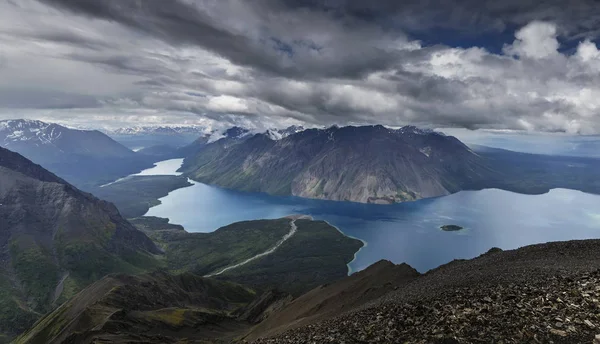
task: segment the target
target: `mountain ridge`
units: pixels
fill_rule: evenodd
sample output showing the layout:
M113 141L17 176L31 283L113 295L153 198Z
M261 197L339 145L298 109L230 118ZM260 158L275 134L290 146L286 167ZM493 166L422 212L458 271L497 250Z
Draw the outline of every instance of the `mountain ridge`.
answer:
M20 154L65 179L80 188L88 190L95 185L101 185L108 181L139 171L144 168L152 166L153 157L137 154L98 130L82 130L69 128L53 123L47 123L35 120L6 120L0 122L0 147L7 148Z
M459 190L466 184L477 182L480 175L492 173L480 157L454 137L410 127L391 129L379 125L356 127L332 127L325 129L306 129L276 141L264 134L256 134L239 141L220 140L208 145L185 161L181 170L195 180L234 189L313 198L370 203L389 203L445 195Z
M388 204L446 195L464 190L477 190L493 188L528 194L541 194L553 188L567 188L600 194L600 182L596 177L595 169L600 168L600 159L527 154L502 150L473 150L456 138L428 129L407 126L396 129L377 125L373 126L334 126L324 129L306 129L274 141L267 132L234 139L226 138L206 143L199 149L187 156L180 170L185 175L197 181L235 190L328 200Z

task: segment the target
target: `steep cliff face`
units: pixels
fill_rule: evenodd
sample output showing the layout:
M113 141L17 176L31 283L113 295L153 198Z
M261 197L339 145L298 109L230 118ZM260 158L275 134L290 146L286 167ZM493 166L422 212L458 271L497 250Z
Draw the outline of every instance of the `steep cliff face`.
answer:
M323 199L372 203L392 203L444 195L458 191L492 174L480 157L455 138L431 131L424 131L414 127L406 127L396 130L378 126L365 126L306 130L275 141L265 135L259 134L242 141L230 142L214 142L185 163L184 169L191 177L200 181L236 189Z
M15 333L25 328L42 313L46 312L90 283L111 272L137 272L151 264L157 264L155 259L144 259L161 252L148 237L123 219L113 205L81 191L18 154L0 148L0 283L3 287L0 293L0 332Z

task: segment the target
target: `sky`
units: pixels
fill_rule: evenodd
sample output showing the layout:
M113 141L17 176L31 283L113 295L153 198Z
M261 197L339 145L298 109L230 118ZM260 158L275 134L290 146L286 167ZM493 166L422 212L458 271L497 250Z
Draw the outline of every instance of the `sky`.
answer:
M408 124L433 128L453 128L457 130L518 131L535 133L600 134L600 54L598 47L600 32L600 8L594 0L549 1L525 0L403 0L255 0L251 1L133 0L0 0L0 119L33 118L81 127L119 127L149 125L178 125L280 127L296 124L311 126L378 124L397 126Z

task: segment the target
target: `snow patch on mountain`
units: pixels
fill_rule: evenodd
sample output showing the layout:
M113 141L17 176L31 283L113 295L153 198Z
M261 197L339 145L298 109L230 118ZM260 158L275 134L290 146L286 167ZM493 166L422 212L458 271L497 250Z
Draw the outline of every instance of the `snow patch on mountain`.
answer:
M9 146L13 143L17 142L28 141L38 142L42 144L51 144L59 138L61 137L62 133L59 126L35 120L5 120L0 122L0 133L1 145L5 146Z
M118 135L152 135L150 134L159 135L186 135L191 134L198 135L206 133L207 128L200 126L139 126L135 127L120 128L106 132L107 134Z
M302 131L306 129L302 126L298 126L294 125L284 129L268 129L264 134L271 139L276 141L284 138L288 136Z

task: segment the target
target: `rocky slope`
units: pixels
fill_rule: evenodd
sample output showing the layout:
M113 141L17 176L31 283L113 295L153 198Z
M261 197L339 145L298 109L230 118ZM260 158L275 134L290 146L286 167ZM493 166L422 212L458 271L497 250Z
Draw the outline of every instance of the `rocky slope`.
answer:
M89 283L111 272L125 272L134 273L149 268L154 259L147 260L150 255L162 253L149 238L122 218L114 206L91 195L80 191L60 178L16 153L0 148L0 242L0 333L15 334L29 326L35 319L70 297Z
M292 327L299 327L334 317L359 307L391 292L412 281L421 274L406 264L396 265L388 261L380 261L359 272L334 283L323 285L310 291L295 299L288 305L255 327L243 338L247 341L261 336L266 337L278 334Z
M252 331L246 340L258 343L512 343L591 343L600 331L600 269L600 240L586 240L535 245L509 251L493 250L473 260L455 261L420 276L406 276L387 285L389 292L365 305L347 311L328 314L320 311L320 307L332 308L329 304L340 304L349 297L354 300L356 289L343 280L321 290L315 289L274 314ZM306 305L316 304L314 308L304 308L304 313L294 314L299 308L301 298ZM391 272L394 267L388 263L378 263ZM361 297L368 298L368 292L364 292ZM368 273L371 267L362 273Z
M481 179L494 173L487 167L484 160L455 138L411 127L395 130L379 126L366 126L305 130L274 141L269 135L258 134L241 141L218 141L207 146L193 157L186 159L182 170L196 180L235 189L305 197L373 203L391 203L449 194L477 184Z

